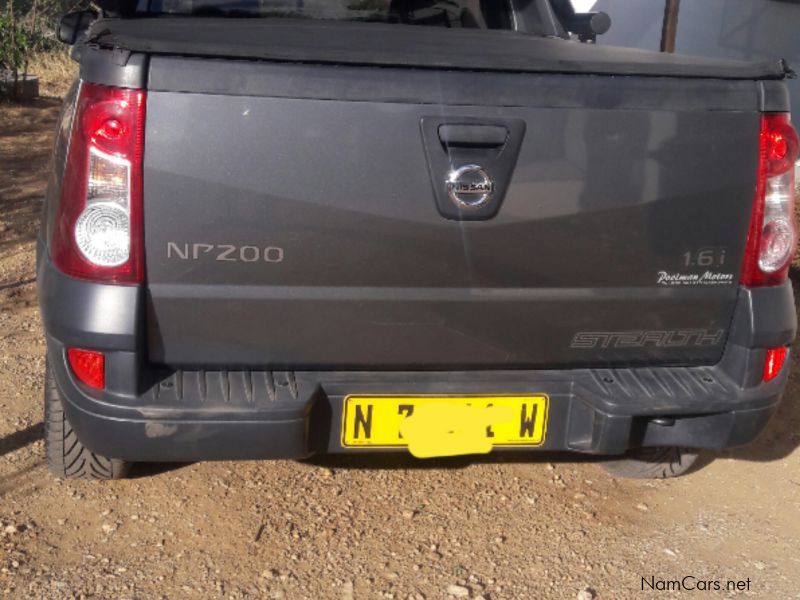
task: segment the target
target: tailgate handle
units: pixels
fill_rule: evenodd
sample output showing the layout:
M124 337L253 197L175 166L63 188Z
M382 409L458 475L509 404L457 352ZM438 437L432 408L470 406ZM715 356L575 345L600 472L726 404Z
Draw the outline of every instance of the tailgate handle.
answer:
M501 146L506 143L509 133L506 127L490 125L471 125L447 124L449 125L439 125L438 132L441 143L445 146L475 147L490 148Z

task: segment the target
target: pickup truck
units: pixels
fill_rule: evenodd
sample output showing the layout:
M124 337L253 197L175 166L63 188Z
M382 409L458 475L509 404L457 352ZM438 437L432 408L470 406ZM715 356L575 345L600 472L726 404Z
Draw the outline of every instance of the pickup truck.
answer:
M739 63L600 46L591 42L610 25L604 14L576 14L567 0L305 0L149 0L100 0L101 13L73 13L63 19L59 36L71 44L81 73L63 102L38 246L38 285L47 346L45 382L46 452L50 470L59 477L123 478L132 462L302 458L325 453L409 452L418 458L508 452L563 451L595 455L615 476L674 477L692 468L701 449L722 449L751 442L775 412L787 380L796 316L788 270L796 246L793 182L799 141L789 119L785 62Z

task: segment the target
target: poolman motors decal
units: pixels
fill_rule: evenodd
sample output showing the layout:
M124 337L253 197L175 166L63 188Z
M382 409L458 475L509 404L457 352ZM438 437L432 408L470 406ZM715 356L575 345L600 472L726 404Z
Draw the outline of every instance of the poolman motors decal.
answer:
M725 273L706 271L702 274L680 273L671 273L664 271L658 271L657 284L665 286L699 286L722 285L730 285L734 283L734 275L731 273Z

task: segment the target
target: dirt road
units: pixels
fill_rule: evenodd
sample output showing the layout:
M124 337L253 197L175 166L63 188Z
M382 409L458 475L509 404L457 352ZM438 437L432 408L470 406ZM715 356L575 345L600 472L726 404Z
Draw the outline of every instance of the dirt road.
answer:
M46 174L51 129L57 117L57 101L45 100L26 108L0 106L0 594L16 598L429 598L558 598L717 597L800 598L800 385L794 376L780 413L759 441L748 448L718 456L706 468L678 480L655 482L615 481L594 465L568 456L536 455L535 462L467 461L416 462L407 458L327 459L310 462L250 462L138 467L133 480L96 485L53 480L43 465L41 389L44 350L35 296L34 249L35 230ZM642 578L658 588L683 577L701 589L703 580L720 581L723 591L697 592L652 591ZM727 580L737 581L744 590L726 593Z

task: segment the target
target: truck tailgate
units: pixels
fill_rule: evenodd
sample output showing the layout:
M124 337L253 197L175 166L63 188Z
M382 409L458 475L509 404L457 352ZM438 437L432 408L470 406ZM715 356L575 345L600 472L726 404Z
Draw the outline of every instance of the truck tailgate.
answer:
M448 369L653 364L676 365L712 364L721 357L733 311L756 181L759 126L758 81L423 70L154 57L150 60L145 141L144 185L149 357L154 363L235 367ZM497 176L494 213L475 220L455 218L440 206L448 173L434 155L456 169L461 161L430 133L447 124L508 126L512 154L507 181ZM465 154L478 162L491 151L473 147Z

